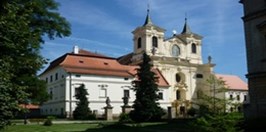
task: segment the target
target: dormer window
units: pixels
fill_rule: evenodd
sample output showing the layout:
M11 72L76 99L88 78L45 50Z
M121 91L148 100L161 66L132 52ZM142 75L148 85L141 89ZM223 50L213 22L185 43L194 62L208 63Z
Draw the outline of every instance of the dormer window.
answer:
M158 46L158 41L157 37L153 36L152 39L152 46L157 48Z
M192 53L197 53L197 48L195 43L194 42L191 46L191 49Z
M180 55L180 48L176 45L175 44L172 48L172 56L176 57Z
M138 38L137 47L138 49L141 48L141 38L140 37Z
M84 63L84 61L83 60L79 60L79 63Z

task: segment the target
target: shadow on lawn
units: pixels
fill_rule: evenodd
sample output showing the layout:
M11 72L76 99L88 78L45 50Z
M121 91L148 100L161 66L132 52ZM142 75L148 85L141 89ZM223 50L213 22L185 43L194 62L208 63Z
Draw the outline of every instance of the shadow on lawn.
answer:
M112 132L152 132L191 132L192 130L190 126L188 125L194 120L192 119L177 119L166 122L168 121L162 122L153 122L149 123L131 124L121 124L117 123L109 124L99 124L99 128L87 129L86 132L107 132L105 131Z

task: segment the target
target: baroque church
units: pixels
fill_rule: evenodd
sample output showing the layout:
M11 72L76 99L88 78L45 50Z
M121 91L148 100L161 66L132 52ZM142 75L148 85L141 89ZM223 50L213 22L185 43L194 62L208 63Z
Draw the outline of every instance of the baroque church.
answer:
M148 11L145 22L142 26L136 28L133 32L133 46L134 51L127 55L118 58L118 60L121 64L128 65L135 65L141 63L141 58L143 53L146 52L151 57L153 66L159 69L162 74L169 84L170 100L171 103L183 103L184 100L190 102L197 98L196 92L198 88L204 87L204 77L208 77L212 72L212 70L215 65L211 63L211 58L209 58L209 63L203 64L201 49L202 47L202 39L203 37L191 31L186 18L182 32L179 34L173 34L173 36L167 38L165 35L166 30L154 24L153 24Z
M177 116L182 105L188 110L197 100L197 90L210 91L210 86L206 85L206 80L213 72L214 65L211 61L210 56L207 63L203 63L202 54L202 36L191 31L186 18L183 29L180 34L175 33L169 37L165 36L165 29L159 26L155 25L152 21L148 10L144 24L138 27L132 32L133 36L133 52L125 55L118 58L114 58L81 49L77 46L74 47L73 52L65 54L51 62L49 66L39 77L47 82L47 91L52 95L49 101L45 102L41 107L41 113L44 115L57 115L71 118L77 102L75 95L79 86L83 83L88 92L89 106L96 115L100 115L104 114L105 101L108 97L110 100L110 104L113 108L114 115L119 115L121 112L121 106L123 106L123 97L128 97L130 107L135 99L135 93L131 82L135 80L136 69L138 64L142 62L142 55L145 51L150 57L154 66L153 70L158 78L158 84L160 100L158 101L161 107L166 110L170 107L176 109ZM243 96L247 94L245 88Z

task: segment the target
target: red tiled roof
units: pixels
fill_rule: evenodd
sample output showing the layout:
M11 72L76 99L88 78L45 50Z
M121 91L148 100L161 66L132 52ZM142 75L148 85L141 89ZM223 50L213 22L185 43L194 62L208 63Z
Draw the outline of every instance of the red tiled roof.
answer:
M127 65L132 63L131 59L133 55L133 53L129 53L129 54L124 55L118 58L117 57L118 62L124 65Z
M248 86L247 83L242 80L237 76L233 75L228 75L216 74L216 77L222 79L228 87L228 89L237 90L248 90Z
M169 84L162 74L159 69L157 69L157 68L151 71L155 72L158 78L158 82L159 80L158 85L161 86L166 87L171 86Z
M72 73L85 74L96 75L109 76L130 77L135 77L137 71L135 69L138 67L136 66L122 65L114 58L109 57L92 53L88 51L83 50L79 50L79 54L64 54L66 55L60 57L51 63L49 67L47 68L43 74L48 71L56 67L56 66L60 66L67 72ZM166 80L157 68L156 70L153 70L157 75L159 78L158 86L169 86L168 82Z
M30 104L24 105L26 104L21 104L19 105L21 108L25 108L26 107L28 109L39 109L40 108L39 105Z
M79 49L79 53L77 54L72 53L74 52L70 53L67 53L63 55L51 62L49 66L44 72L39 75L41 75L47 72L48 71L49 71L59 65L66 57L68 55L84 56L96 57L103 58L110 58L112 57L107 57L107 56L96 53L95 53L81 49Z

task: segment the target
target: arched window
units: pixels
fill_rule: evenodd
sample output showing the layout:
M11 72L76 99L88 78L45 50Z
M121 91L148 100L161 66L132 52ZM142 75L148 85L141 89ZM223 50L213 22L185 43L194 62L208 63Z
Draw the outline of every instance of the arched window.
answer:
M152 39L152 46L157 48L158 46L158 41L157 37L153 36Z
M138 39L137 48L141 48L141 38L139 37Z
M191 46L192 53L197 53L197 48L195 43L194 42Z
M176 100L180 100L180 91L178 89L176 92Z
M176 81L176 82L180 82L181 80L181 76L177 73L175 77Z
M176 45L175 44L172 48L172 56L175 56L176 57L180 55L180 48Z

